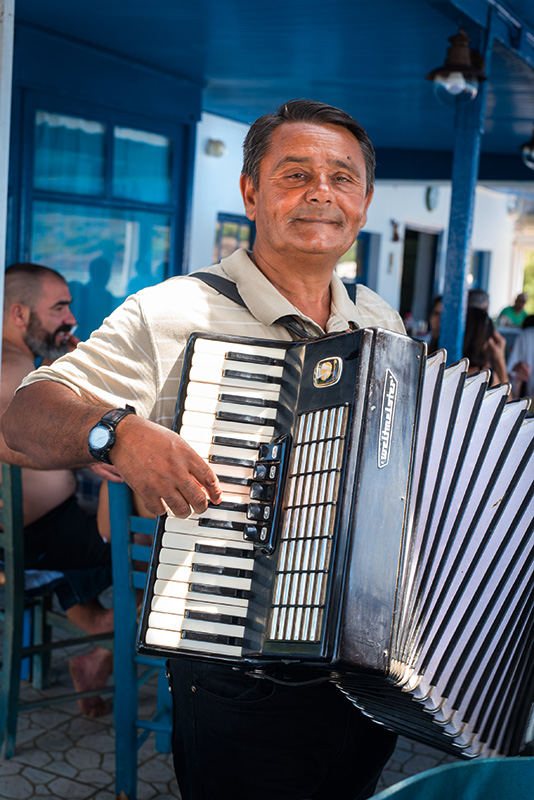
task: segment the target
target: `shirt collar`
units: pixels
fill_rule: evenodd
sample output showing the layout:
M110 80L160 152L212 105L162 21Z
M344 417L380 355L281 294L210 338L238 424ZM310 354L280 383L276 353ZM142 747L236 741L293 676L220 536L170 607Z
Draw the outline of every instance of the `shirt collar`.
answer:
M241 249L221 261L221 265L229 278L235 282L241 295L249 310L258 321L267 326L274 324L279 318L289 315L296 316L305 322L312 336L317 336L324 333L318 325L302 313L274 287L253 262L248 251ZM331 282L331 310L326 333L346 331L351 321L356 323L356 309L349 297L341 279L334 272Z

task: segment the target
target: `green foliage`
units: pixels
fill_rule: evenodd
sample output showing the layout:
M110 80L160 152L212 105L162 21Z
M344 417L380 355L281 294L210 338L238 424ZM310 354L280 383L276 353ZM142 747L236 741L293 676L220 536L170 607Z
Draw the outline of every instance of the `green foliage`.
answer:
M534 314L534 250L529 250L526 255L524 273L523 290L528 296L528 301L526 305L526 309L529 314Z

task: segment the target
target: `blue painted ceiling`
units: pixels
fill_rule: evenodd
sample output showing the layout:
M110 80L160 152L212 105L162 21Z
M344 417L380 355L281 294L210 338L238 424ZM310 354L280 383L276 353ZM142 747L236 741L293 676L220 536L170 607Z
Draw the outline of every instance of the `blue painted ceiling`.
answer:
M472 19L485 22L489 5L498 6L494 0L324 0L141 0L16 0L16 24L36 26L72 37L201 84L204 110L247 123L292 97L309 97L338 105L353 114L368 131L376 147L396 151L451 151L453 139L453 110L438 104L424 75L444 61L449 38L461 24L472 38L472 46L480 47L479 29ZM500 27L518 31L512 49L497 41L493 50L488 87L483 153L518 157L518 146L531 137L534 121L534 0L512 0L499 4ZM532 180L532 173L525 168L526 179Z

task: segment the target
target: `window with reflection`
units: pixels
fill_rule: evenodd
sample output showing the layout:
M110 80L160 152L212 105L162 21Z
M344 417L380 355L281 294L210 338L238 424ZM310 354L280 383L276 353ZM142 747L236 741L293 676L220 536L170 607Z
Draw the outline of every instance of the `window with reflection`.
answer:
M104 194L105 160L105 126L98 122L37 110L35 117L35 151L33 184L35 188L51 192L63 192L87 195L100 195Z
M115 196L145 202L165 204L170 203L171 193L171 142L167 137L130 128L114 127L113 192Z
M168 274L172 216L172 140L160 134L37 109L34 121L34 164L31 212L31 260L58 270L69 283L73 299L72 309L78 323L77 335L84 340L129 295L166 278Z

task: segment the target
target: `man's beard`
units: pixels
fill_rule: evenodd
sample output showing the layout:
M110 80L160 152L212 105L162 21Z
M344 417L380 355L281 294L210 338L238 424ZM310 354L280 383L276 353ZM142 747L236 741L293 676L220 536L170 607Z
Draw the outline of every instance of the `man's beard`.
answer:
M31 311L28 327L24 337L24 341L35 357L39 357L53 360L67 353L69 349L67 342L56 346L56 337L59 333L71 331L71 326L63 325L57 328L54 333L48 333L42 327L40 318L36 312Z

